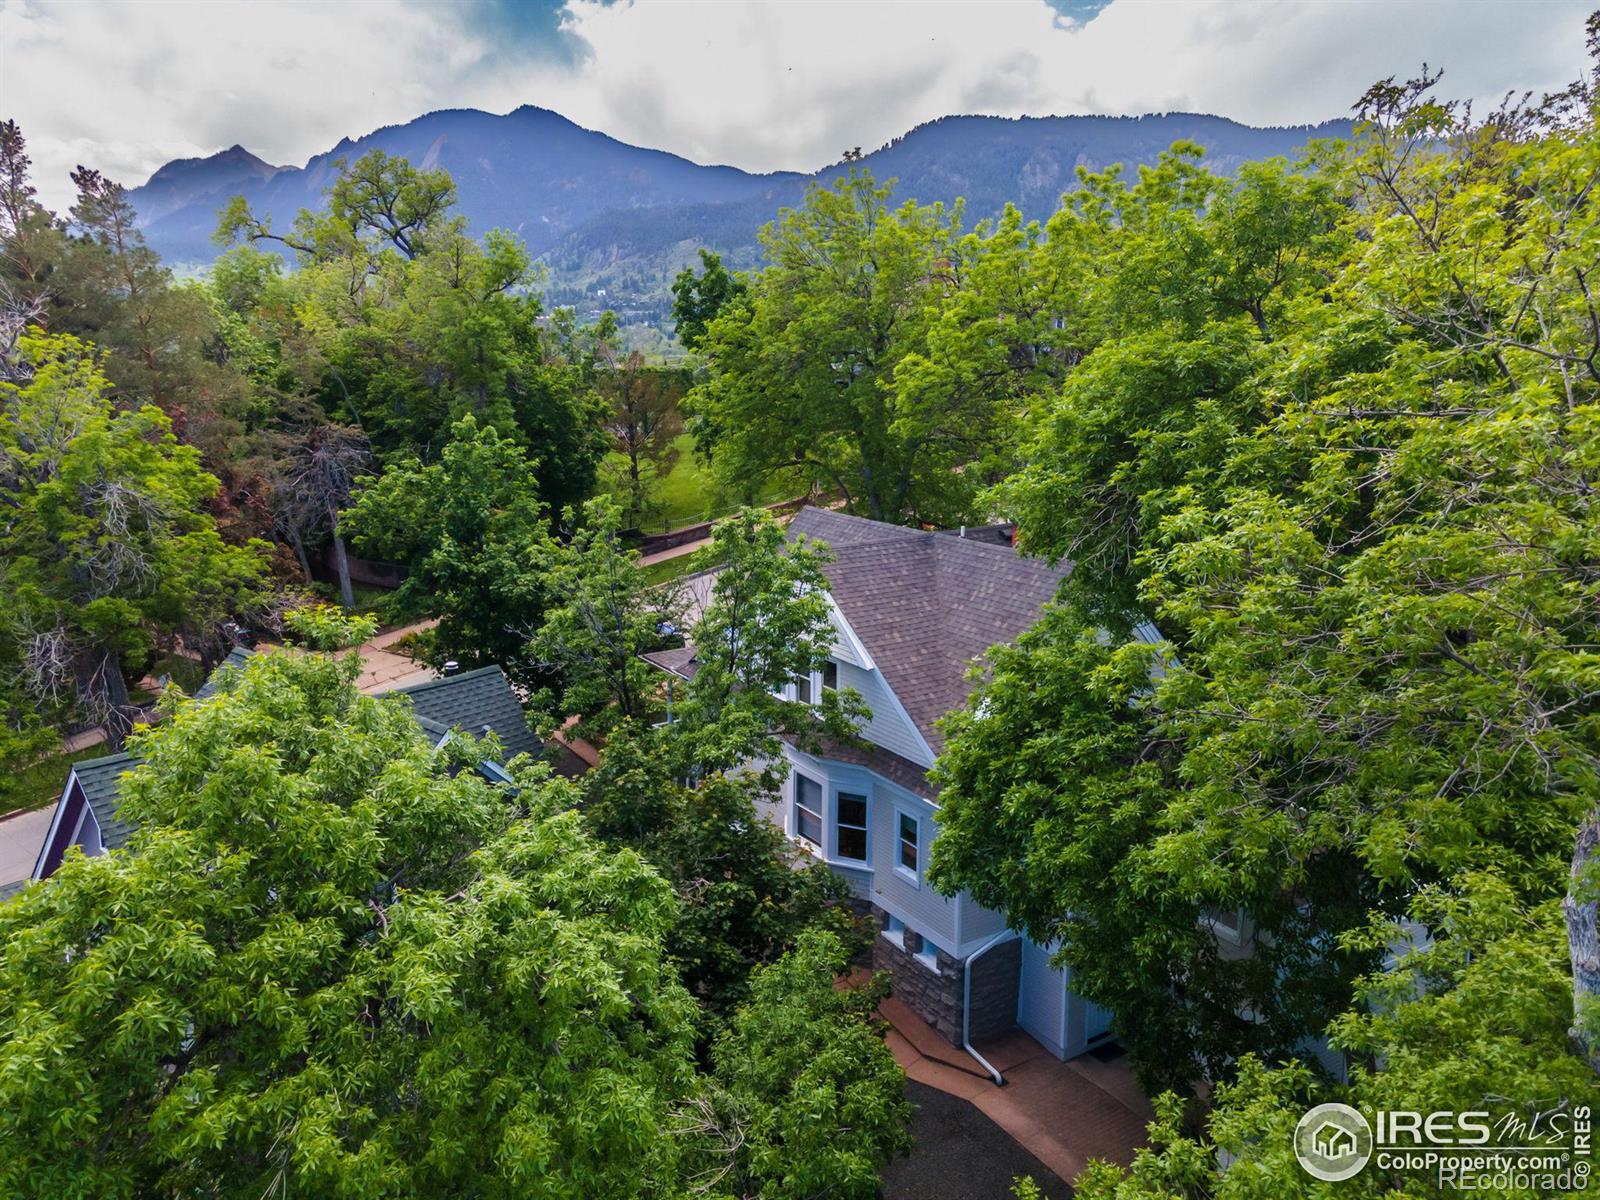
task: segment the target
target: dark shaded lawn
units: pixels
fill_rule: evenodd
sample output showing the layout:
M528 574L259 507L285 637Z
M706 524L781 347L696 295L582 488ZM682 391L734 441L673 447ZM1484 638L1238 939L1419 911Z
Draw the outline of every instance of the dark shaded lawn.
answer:
M1071 1188L969 1102L912 1081L907 1081L907 1097L918 1110L911 1125L917 1144L910 1157L892 1162L883 1173L882 1195L887 1200L1010 1200L1013 1178L1030 1174L1050 1200L1069 1200Z

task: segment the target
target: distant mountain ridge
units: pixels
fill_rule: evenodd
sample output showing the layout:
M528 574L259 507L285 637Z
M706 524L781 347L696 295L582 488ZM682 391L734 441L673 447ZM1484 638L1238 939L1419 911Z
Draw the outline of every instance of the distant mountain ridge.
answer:
M545 109L527 105L501 117L477 110L443 110L341 142L301 167L274 167L238 145L210 157L169 162L130 194L151 244L174 265L206 264L219 252L211 238L218 210L236 193L285 228L300 208L317 206L336 172L335 163L378 148L422 166L448 168L457 183L461 210L477 233L499 226L518 233L551 270L546 292L552 302L587 309L614 307L638 320L657 321L668 306L670 280L704 245L719 250L738 268L757 264L759 228L802 198L807 185L845 174L851 165L841 162L812 173L750 173L731 166L705 166L667 152L632 146ZM946 117L917 127L862 159L879 180L897 179L896 198L951 202L963 196L969 223L997 213L1009 200L1031 218L1046 218L1075 184L1078 165L1097 170L1120 161L1131 171L1182 138L1199 142L1213 168L1230 173L1243 162L1292 154L1310 138L1347 135L1349 121L1259 129L1214 116L1174 113L1137 117Z

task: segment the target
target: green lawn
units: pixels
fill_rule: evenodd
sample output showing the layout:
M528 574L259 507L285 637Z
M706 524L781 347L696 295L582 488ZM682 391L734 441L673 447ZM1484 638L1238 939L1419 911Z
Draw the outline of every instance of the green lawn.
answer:
M690 553L639 567L648 585L654 585L681 578L715 565L715 560L710 556L710 546L704 546Z
M60 795L72 763L105 755L108 751L102 744L75 752L62 752L45 757L8 775L0 786L0 813L26 809L38 809L54 802Z
M738 500L721 492L709 468L695 453L692 435L685 432L672 443L678 455L671 471L656 483L648 495L654 508L643 524L646 533L678 528L723 515L737 507ZM805 486L793 472L784 472L770 478L754 498L756 503L765 504L787 499L799 494ZM621 479L625 473L625 458L614 452L608 455L602 469L602 479ZM620 485L614 483L612 491L620 493Z

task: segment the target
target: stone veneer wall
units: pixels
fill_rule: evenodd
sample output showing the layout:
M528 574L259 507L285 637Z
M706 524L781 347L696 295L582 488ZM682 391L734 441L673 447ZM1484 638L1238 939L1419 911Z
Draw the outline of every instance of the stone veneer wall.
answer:
M1019 1002L1021 959L1021 940L1014 938L988 950L971 967L971 999L970 1034L973 1039L993 1037L1007 1032L1015 1027Z
M881 934L873 939L873 969L890 973L894 994L954 1046L962 1044L963 963L941 949L937 951L937 972L914 957L921 937L907 931L907 948L902 949ZM1016 1022L1020 968L1020 941L1013 940L986 953L973 968L971 1036L977 1038L994 1036L1012 1029ZM888 917L879 910L880 926Z
M962 983L961 964L941 950L937 954L937 973L915 958L912 952L902 949L880 934L874 938L873 965L875 971L886 971L891 975L893 994L955 1046L961 1043L961 1009Z

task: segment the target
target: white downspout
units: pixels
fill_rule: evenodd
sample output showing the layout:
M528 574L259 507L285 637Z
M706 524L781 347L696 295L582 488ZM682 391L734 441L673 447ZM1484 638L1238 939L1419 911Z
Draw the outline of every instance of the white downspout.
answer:
M970 1038L970 1013L971 969L974 962L991 948L1017 936L1014 932L1008 929L1000 932L985 942L966 959L964 965L962 1042L964 1050L985 1069L997 1086L1004 1086L1006 1081L999 1071L973 1047Z

